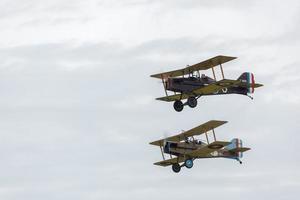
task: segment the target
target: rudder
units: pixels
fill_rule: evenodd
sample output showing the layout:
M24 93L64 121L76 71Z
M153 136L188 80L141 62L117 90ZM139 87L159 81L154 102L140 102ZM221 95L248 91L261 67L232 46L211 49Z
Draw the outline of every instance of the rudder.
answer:
M245 72L237 79L239 80L243 83L247 84L247 89L248 89L247 93L254 93L254 89L255 83L254 74L249 72Z

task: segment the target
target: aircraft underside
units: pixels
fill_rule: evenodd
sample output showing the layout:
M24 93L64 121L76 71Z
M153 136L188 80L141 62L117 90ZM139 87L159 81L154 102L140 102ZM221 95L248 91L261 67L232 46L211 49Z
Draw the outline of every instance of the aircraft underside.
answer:
M214 93L204 94L197 95L193 94L190 90L184 90L174 89L173 92L178 91L176 92L180 91L179 93L183 95L185 94L189 96L185 102L182 102L182 99L175 100L173 105L174 109L178 112L182 111L184 106L188 105L191 108L195 108L197 105L197 100L202 96L224 95L227 94L237 94L244 95L248 96L247 90L246 88L238 87L227 87L229 88L224 88ZM252 98L250 95L249 97L252 99ZM197 87L200 88L202 87Z
M235 155L230 156L228 155L229 156L215 155L210 155L212 156L203 157L191 158L185 159L185 160L182 164L176 163L172 164L172 168L173 172L177 173L180 172L180 171L182 167L187 167L185 168L191 169L194 165L194 160L199 159L216 158L221 158L232 159L237 160L241 165L242 163L242 161L241 161L239 156Z

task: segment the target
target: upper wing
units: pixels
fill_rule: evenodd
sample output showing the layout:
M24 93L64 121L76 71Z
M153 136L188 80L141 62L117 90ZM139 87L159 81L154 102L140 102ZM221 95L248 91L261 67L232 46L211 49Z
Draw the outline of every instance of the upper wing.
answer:
M186 154L192 157L210 157L210 153L211 153L218 150L224 148L222 147L226 146L230 144L230 142L224 141L216 141L202 148L195 150L190 153Z
M214 57L194 65L188 67L190 70L191 71L206 70L221 64L228 62L237 58L238 57L224 56L221 55Z
M228 122L226 121L211 120L194 128L180 134L163 139L152 142L150 144L159 146L163 146L163 142L164 140L168 141L172 141L177 142L184 140L188 137L194 136L195 135L199 135L204 133L208 131L218 127Z
M163 167L167 166L177 163L179 163L184 162L184 158L182 157L177 157L170 159L161 161L154 163L154 165L165 166Z
M194 71L202 70L206 70L208 69L235 59L236 59L236 57L224 56L220 55L215 57L214 57L204 61L197 64L192 65L182 69L177 70L156 74L150 76L156 78L171 77L175 77L192 73Z

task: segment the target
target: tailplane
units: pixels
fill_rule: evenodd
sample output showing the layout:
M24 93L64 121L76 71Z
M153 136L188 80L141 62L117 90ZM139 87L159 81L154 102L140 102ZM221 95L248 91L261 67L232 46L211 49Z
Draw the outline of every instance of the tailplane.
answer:
M236 158L238 158L238 159L243 157L243 152L250 150L250 148L243 147L243 144L241 139L235 138L236 139L232 139L230 144L226 146L226 149L231 152L235 154Z

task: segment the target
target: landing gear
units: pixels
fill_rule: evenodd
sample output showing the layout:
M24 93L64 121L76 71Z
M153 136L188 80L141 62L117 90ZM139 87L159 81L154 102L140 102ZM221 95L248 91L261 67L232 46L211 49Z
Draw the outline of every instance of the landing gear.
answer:
M182 111L184 106L188 105L191 108L195 108L197 105L197 100L200 96L197 97L197 98L194 96L190 96L185 103L181 103L183 102L180 100L176 100L173 105L174 109L178 112L181 112Z
M185 167L189 169L193 167L193 160L192 159L189 159L185 160L185 164L184 162Z
M179 163L174 163L172 166L172 168L173 172L178 173L180 172L181 168L181 167L185 166L186 168L191 169L193 166L193 159L186 159L184 163L180 165Z
M184 106L182 102L183 101L177 100L176 100L173 105L174 109L178 112L181 112L182 111Z
M245 95L248 96L252 101L253 99L253 97L249 95Z
M194 96L190 96L192 97L189 97L187 101L187 105L192 108L195 108L197 105L197 100Z
M242 164L242 161L239 159L236 160L241 164Z
M172 165L172 168L173 172L177 173L180 172L181 168L181 166L177 163L176 163Z

